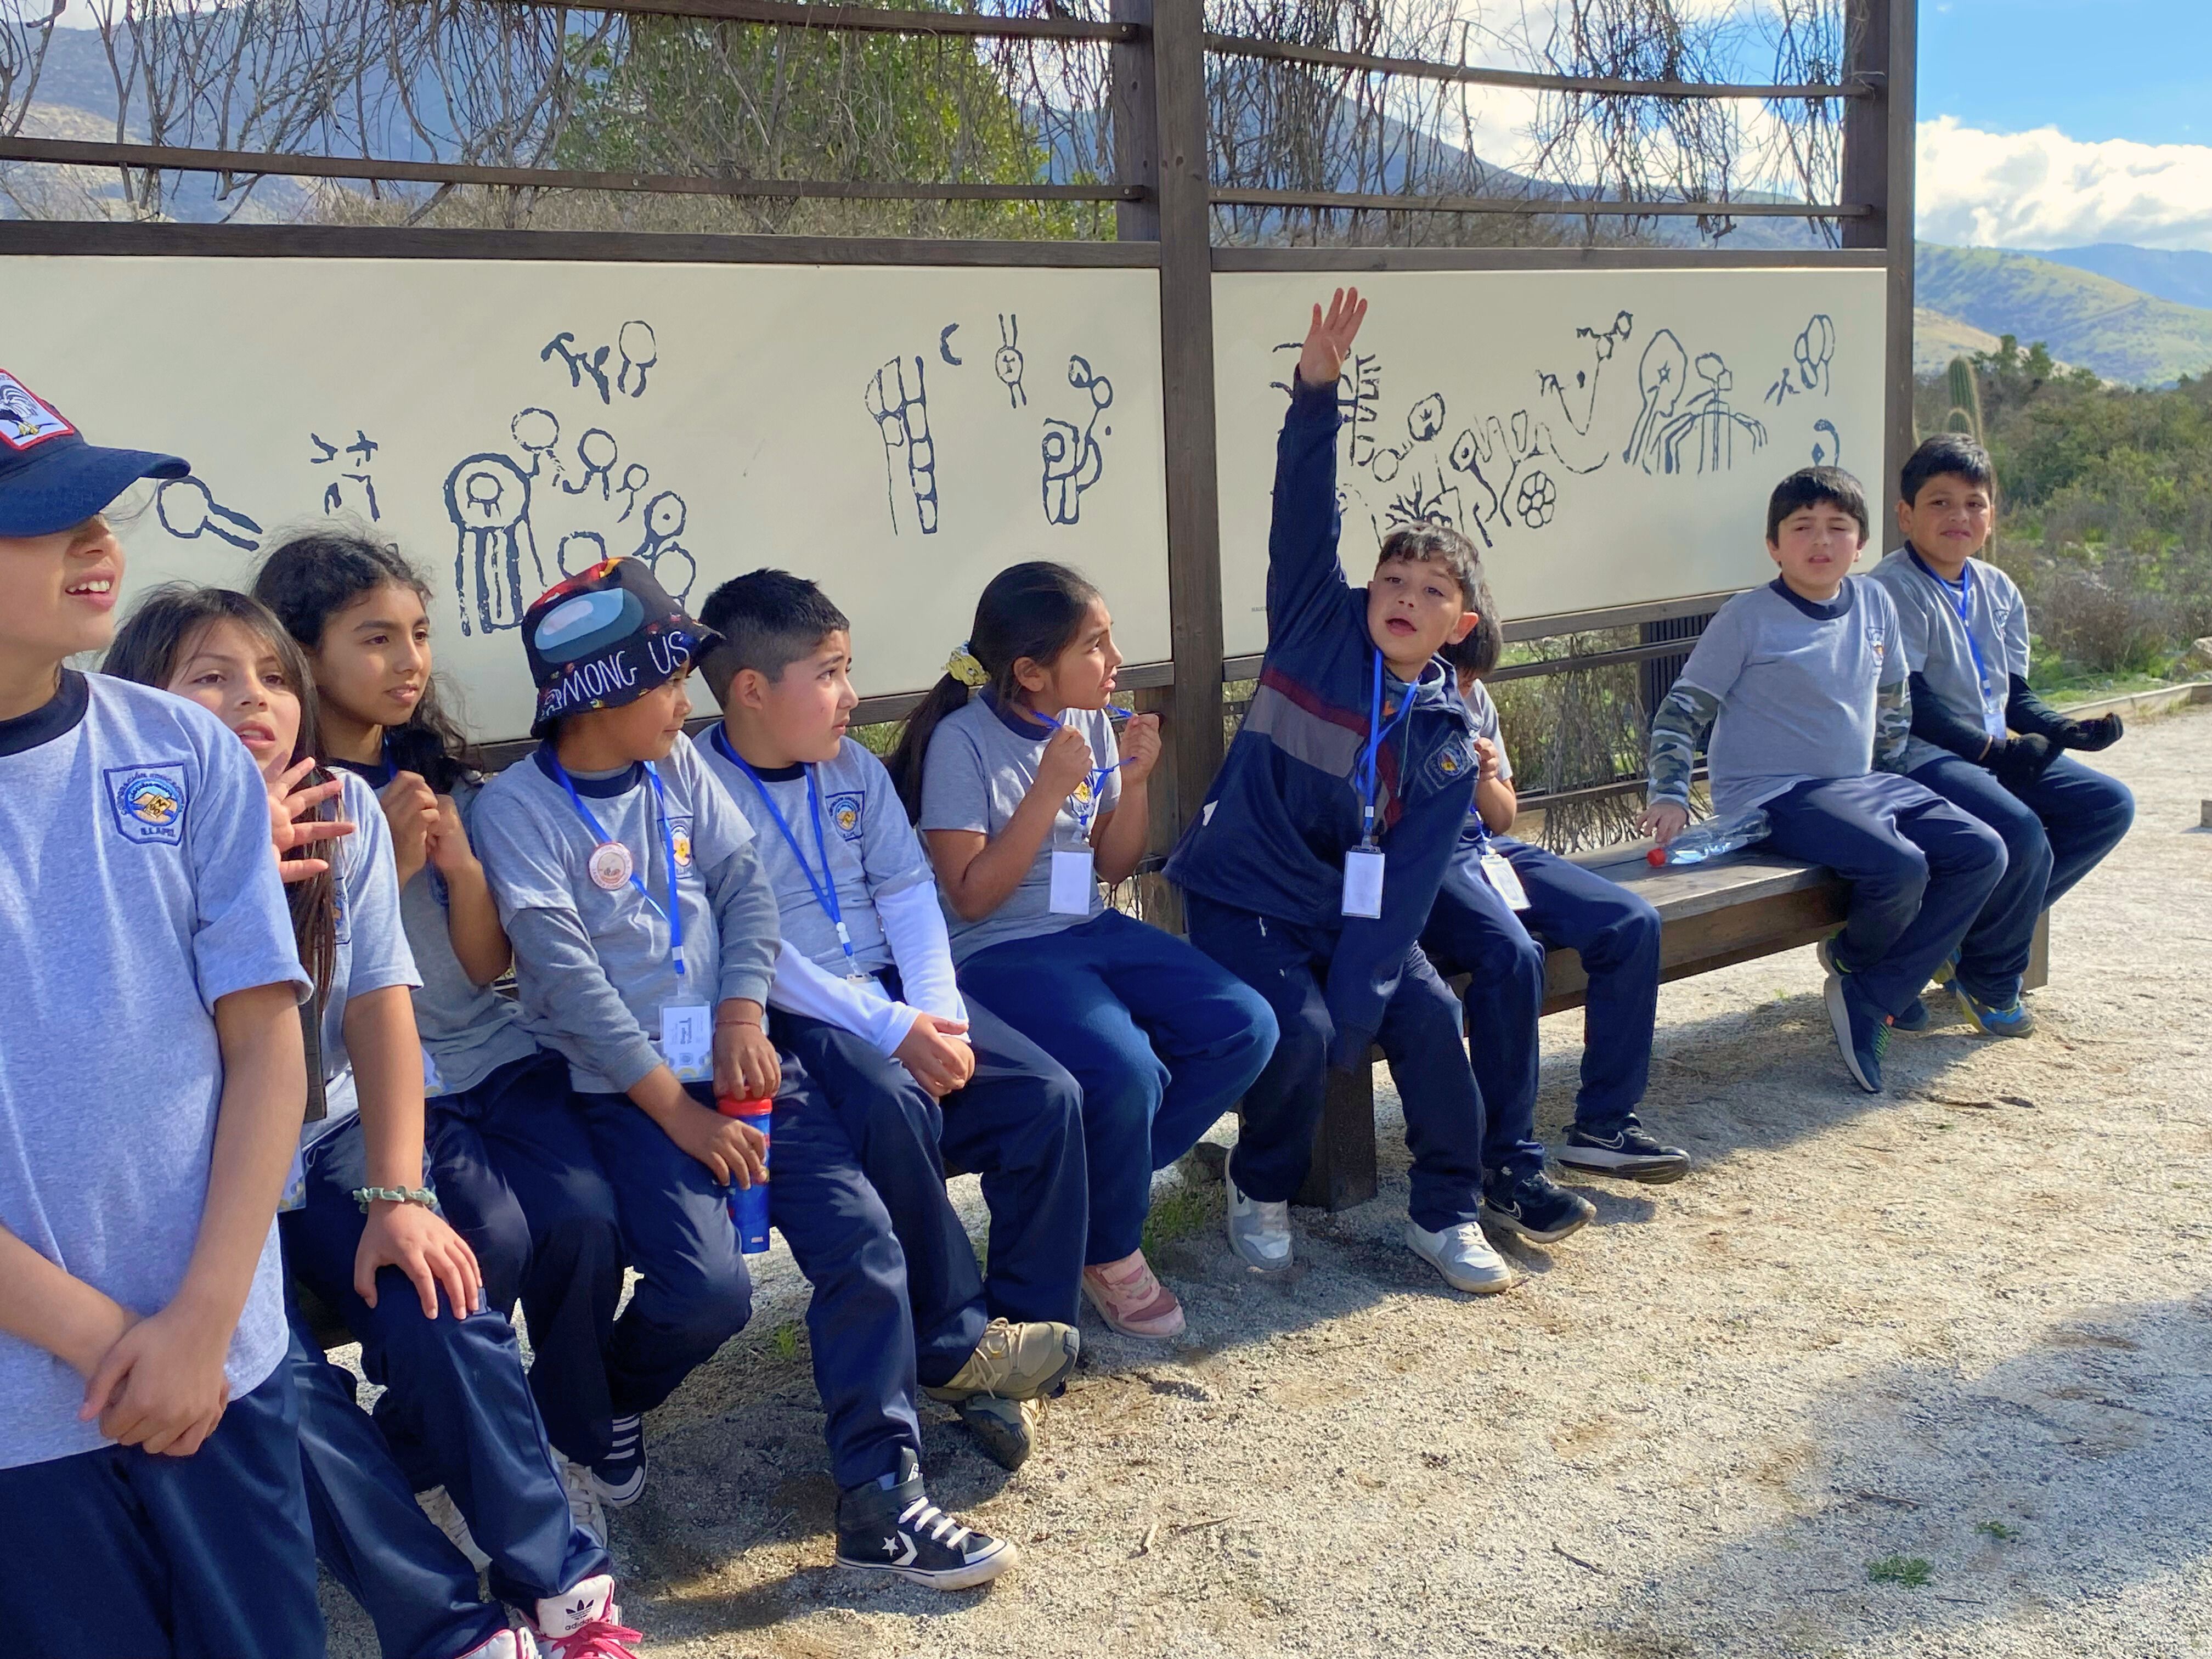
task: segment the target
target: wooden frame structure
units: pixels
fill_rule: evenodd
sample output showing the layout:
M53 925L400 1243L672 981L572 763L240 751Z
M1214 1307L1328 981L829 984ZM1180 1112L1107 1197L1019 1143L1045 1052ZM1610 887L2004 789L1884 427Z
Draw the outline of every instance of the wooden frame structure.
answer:
M0 254L626 261L1153 268L1159 271L1171 660L1126 669L1122 681L1165 716L1170 754L1157 805L1156 844L1164 844L1202 797L1224 753L1223 683L1250 676L1257 659L1224 660L1212 276L1228 271L1309 271L1331 280L1375 271L1773 267L1881 268L1888 273L1885 476L1893 477L1911 445L1915 0L1850 0L1851 56L1837 83L1794 86L1637 81L1534 73L1394 58L1207 33L1202 0L1111 0L1109 20L894 9L783 0L598 0L586 10L855 33L1098 42L1109 52L1115 179L1093 185L665 176L0 137L0 161L349 179L781 198L1088 201L1115 204L1118 241L1105 242L0 221ZM1256 58L1431 81L1548 91L1690 100L1841 100L1844 105L1840 201L1827 204L1437 197L1218 187L1212 178L1206 79L1209 57ZM1557 216L1775 216L1838 221L1841 247L1777 251L1599 247L1217 246L1212 210L1223 206ZM1636 647L1507 667L1498 678L1641 664L1649 702L1723 593L1669 602L1516 620L1507 636L1525 641L1632 625L1641 631ZM869 698L858 719L895 719L916 697ZM559 0L498 0L499 4L553 5Z

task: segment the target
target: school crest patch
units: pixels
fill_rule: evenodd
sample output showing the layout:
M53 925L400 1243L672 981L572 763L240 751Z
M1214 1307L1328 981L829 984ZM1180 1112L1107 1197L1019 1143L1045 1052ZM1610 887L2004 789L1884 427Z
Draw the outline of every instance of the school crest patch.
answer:
M1476 757L1470 744L1462 739L1455 739L1433 753L1425 768L1431 782L1439 787L1448 787L1473 774L1476 769Z
M864 826L865 795L858 792L830 795L826 803L827 811L831 823L845 840L857 842L862 839Z
M180 845L188 807L184 765L180 762L106 769L105 778L117 826L125 839L143 844Z
M1086 817L1092 809L1095 799L1095 793L1092 781L1086 776L1067 797L1067 805L1071 815L1079 819Z
M669 820L670 842L675 864L682 869L691 866L693 857L692 834L693 820L690 817L673 817Z

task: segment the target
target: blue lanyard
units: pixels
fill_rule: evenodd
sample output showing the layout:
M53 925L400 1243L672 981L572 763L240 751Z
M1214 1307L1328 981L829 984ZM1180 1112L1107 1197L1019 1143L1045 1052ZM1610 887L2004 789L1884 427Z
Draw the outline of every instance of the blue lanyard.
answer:
M1101 799L1103 784L1107 778L1128 763L1124 758L1109 767L1095 767L1085 777L1091 797L1089 812L1073 811L1082 836L1087 839ZM1044 723L1054 732L1063 729L1064 722L1039 710L1024 708L1022 712Z
M856 968L854 948L842 916L833 872L827 852L815 767L804 766L815 840L823 866L823 877L818 882L795 836L758 773L728 742L725 729L719 725L712 729L712 742L721 755L739 768L752 782L797 863L814 897L831 921L847 963L848 978L857 980L864 977Z
M652 762L641 763L654 791L660 836L668 868L670 902L665 910L655 899L634 866L628 879L655 915L661 916L670 927L672 964L681 987L687 973L683 948L681 911L672 836L666 813L665 788ZM617 844L585 803L564 767L549 752L551 767L574 808L600 845Z
M1916 548L1908 548L1909 554L1915 564L1942 588L1960 620L1985 705L1993 689L1986 666L1973 633L1971 617L1972 580L1971 561L1963 568L1960 583L1954 586L1935 572L1920 556Z
M1361 799L1363 815L1362 846L1371 847L1375 842L1375 823L1380 786L1379 755L1393 732L1407 723L1415 699L1415 687L1409 686L1397 712L1386 725L1382 717L1383 662L1379 650L1374 654L1371 685L1370 735L1361 754L1353 784Z

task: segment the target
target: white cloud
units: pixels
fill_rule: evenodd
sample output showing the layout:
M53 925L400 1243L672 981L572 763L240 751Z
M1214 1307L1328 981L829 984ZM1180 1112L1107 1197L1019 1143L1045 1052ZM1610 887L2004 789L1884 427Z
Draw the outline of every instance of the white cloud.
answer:
M2109 240L2154 247L2212 250L2212 146L2075 140L2051 126L2011 135L1970 129L1948 115L1919 125L1917 156L1917 233L1922 239L1947 244L2054 249Z

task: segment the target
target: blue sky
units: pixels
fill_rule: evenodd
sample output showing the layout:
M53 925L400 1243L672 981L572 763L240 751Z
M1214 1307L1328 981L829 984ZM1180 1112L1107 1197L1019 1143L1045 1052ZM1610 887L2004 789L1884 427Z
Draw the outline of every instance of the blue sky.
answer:
M2212 143L2212 3L2206 0L1923 0L1919 52L1921 111L1923 116L1953 115L1964 125L2002 133L2054 125L2078 141L2123 139L2148 143Z

